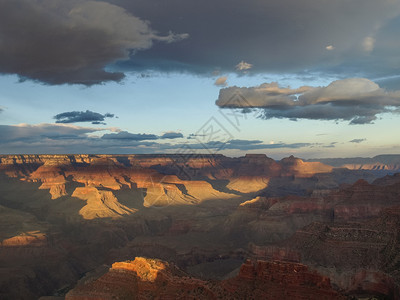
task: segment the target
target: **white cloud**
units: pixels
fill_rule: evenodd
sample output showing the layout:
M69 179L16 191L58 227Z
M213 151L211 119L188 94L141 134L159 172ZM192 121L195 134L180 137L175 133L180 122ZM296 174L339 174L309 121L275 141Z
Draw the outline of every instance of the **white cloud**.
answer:
M335 49L336 48L332 45L329 45L325 47L326 50L331 51Z
M221 89L216 104L221 107L240 108L260 108L264 109L262 117L266 119L274 118L303 119L338 120L350 120L352 124L363 124L370 123L376 119L378 114L385 112L390 113L400 113L400 91L387 91L379 87L376 83L364 78L350 78L335 81L325 87L313 87L305 86L295 89L279 87L277 83L266 83L256 87L245 88L231 87Z
M226 76L222 76L218 78L217 78L214 83L214 85L219 86L227 86L227 81L228 77Z
M375 46L375 44L376 40L372 37L369 36L365 38L362 43L363 50L366 52L372 52Z
M240 63L235 66L236 70L241 71L246 71L252 68L253 66L253 65L244 61L241 61Z

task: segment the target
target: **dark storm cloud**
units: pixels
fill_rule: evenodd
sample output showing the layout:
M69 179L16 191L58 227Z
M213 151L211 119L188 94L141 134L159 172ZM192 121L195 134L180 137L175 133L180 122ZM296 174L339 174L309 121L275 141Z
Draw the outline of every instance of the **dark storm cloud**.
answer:
M354 75L366 68L373 72L373 68L378 67L385 73L395 69L399 60L398 24L394 21L400 14L400 2L391 0L346 0L324 1L302 0L295 1L289 0L251 0L247 1L231 0L212 1L208 0L197 2L182 0L165 1L161 0L117 0L113 2L131 11L136 15L151 21L153 27L159 30L167 28L177 32L187 32L191 37L179 43L169 44L158 44L149 50L138 53L128 62L123 62L117 65L121 70L140 69L156 69L170 71L212 72L216 68L222 71L234 71L241 68L241 62L253 65L249 72L290 72L319 69L327 70L334 66L336 75L345 69Z
M358 74L362 72L370 77L387 75L398 70L400 41L398 37L400 2L391 0L338 0L332 1L294 0L251 0L247 1L231 0L206 0L197 2L184 0L116 0L110 1L64 0L0 0L0 73L18 74L22 80L29 78L50 84L79 83L88 85L109 81L120 81L126 71L160 70L169 71L186 71L196 73L210 73L217 68L222 71L279 72L299 72L305 70L317 70L339 74Z
M293 120L301 119L324 120L349 120L351 124L367 124L372 122L377 119L377 115L381 113L400 113L400 91L387 91L379 87L376 83L364 78L351 78L349 79L335 81L325 87L314 87L304 86L297 89L286 88L282 88L276 83L268 83L255 87L245 88L231 87L220 90L219 98L215 103L222 108L261 108L261 113L260 117L264 119L279 118L285 118Z
M84 111L78 111L66 112L58 114L52 118L56 119L56 123L69 123L86 122L90 122L93 124L100 124L105 125L104 120L105 122L105 118L113 118L115 114L105 113L107 114L102 114L88 110Z
M360 139L354 139L348 142L353 143L358 143L356 144L361 143L367 140L364 138Z
M149 23L131 14L122 8L110 3L99 1L75 0L70 1L56 0L0 0L0 73L16 74L20 76L21 80L28 79L36 80L50 84L77 83L89 85L109 81L120 81L125 75L120 72L105 71L105 66L119 59L127 59L130 53L150 48L155 41L170 43L189 37L185 34L174 34L164 27L166 35L160 35L150 27Z

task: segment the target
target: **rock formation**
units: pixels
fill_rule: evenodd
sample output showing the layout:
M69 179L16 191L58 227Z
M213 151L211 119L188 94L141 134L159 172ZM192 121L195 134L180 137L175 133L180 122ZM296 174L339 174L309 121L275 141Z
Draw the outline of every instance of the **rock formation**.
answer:
M163 261L136 257L134 261L130 261L114 263L108 273L93 281L87 282L77 286L66 295L66 300L99 299L279 299L283 298L292 299L346 299L331 288L329 278L321 276L316 271L311 271L304 265L291 263L258 261L246 261L242 266L238 275L233 278L217 282L210 282L190 277L174 266Z
M291 297L303 297L306 292L317 297L317 290L327 291L326 298L339 296L328 287L326 277L330 278L336 290L353 295L397 297L399 284L399 260L398 215L393 207L400 206L400 179L398 175L384 177L375 181L376 175L367 171L336 169L318 162L305 162L294 157L276 161L263 155L248 155L238 158L231 158L220 155L181 156L174 155L0 155L0 299L33 299L43 295L64 296L85 273L92 273L102 266L141 256L157 258L169 262L139 260L134 263L136 270L131 269L132 262L116 264L98 280L81 279L96 291L95 298L107 295L107 288L120 296L144 293L156 297L174 292L190 298L209 297L226 298L267 297L273 293L282 293L282 287L274 286L277 280L289 292ZM141 270L158 270L149 272L154 279L141 279L146 272ZM247 258L252 258L242 268L237 276L238 267ZM85 295L78 286L71 295ZM191 295L181 284L195 290ZM135 278L126 279L126 274L133 274ZM254 262L258 259L270 261L266 263ZM161 287L154 292L153 288L160 283ZM262 286L267 286L270 294L266 293ZM175 266L194 276L189 276ZM321 276L310 270L317 270Z

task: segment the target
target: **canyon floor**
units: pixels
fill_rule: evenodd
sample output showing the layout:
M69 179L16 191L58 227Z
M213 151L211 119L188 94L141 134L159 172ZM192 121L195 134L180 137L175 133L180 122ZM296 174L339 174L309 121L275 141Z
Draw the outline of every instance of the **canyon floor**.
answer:
M264 155L248 155L238 158L231 158L220 155L203 155L188 157L177 155L0 155L0 299L104 299L225 299L369 299L400 299L400 160L398 156L381 156L368 160L304 161L293 156L276 161Z

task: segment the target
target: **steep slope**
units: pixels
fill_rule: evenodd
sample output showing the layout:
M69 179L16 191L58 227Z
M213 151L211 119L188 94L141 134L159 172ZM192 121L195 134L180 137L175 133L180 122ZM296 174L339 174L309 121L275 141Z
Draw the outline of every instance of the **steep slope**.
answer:
M378 217L365 222L325 224L321 223L314 223L300 230L284 243L285 247L299 253L302 262L315 268L322 274L331 278L332 282L350 294L359 297L366 296L385 297L389 299L400 299L400 278L398 270L400 242L398 238L398 233L400 226L400 209L391 208L383 211Z

